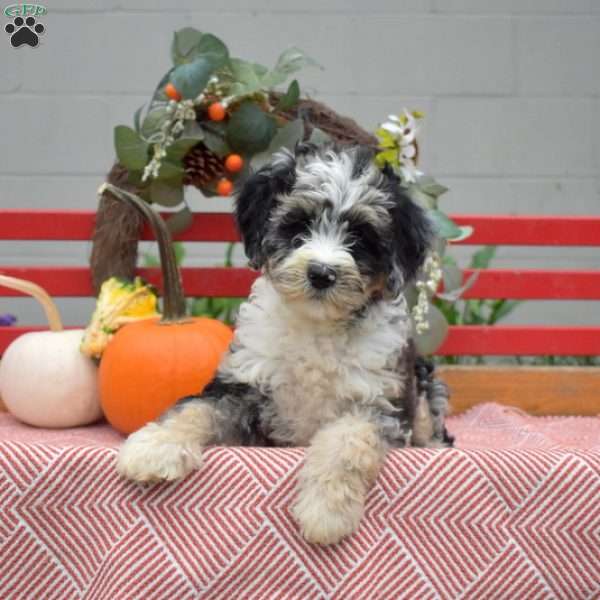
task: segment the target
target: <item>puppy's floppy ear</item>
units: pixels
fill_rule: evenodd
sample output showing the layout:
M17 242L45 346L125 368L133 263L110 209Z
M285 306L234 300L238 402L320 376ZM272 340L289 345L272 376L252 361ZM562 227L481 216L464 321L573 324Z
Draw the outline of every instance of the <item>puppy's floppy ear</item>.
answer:
M426 257L427 252L432 244L434 236L432 225L424 210L410 199L406 191L401 186L398 178L388 169L384 169L385 186L393 202L390 212L392 218L393 234L392 246L393 268L390 284L391 288L399 292L405 284L415 278Z
M290 192L295 182L295 158L288 152L282 152L274 155L273 160L253 174L246 180L237 196L235 207L235 218L243 240L245 250L251 267L257 269L261 268L266 258L264 254L262 242L266 232L270 216L277 203L277 195Z

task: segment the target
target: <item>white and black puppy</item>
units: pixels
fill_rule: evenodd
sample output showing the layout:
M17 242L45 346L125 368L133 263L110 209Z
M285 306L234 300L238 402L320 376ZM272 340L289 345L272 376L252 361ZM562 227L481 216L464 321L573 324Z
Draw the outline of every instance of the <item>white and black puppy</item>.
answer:
M415 355L403 291L423 262L433 235L425 213L406 196L393 172L376 168L371 149L357 147L342 149L301 144L294 153L284 151L248 179L236 200L236 217L250 263L262 272L238 317L235 338L214 379L200 395L183 399L160 419L131 435L121 449L117 468L126 477L140 482L179 479L202 465L202 449L206 444L308 446L293 512L307 541L333 544L356 529L362 515L365 498L389 447L451 445L444 426L448 395L445 385L434 377L432 367Z

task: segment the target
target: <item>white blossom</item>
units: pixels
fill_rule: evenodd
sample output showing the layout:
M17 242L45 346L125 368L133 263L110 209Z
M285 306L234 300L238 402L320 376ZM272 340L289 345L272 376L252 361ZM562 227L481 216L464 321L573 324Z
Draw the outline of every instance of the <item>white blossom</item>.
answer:
M422 269L424 278L416 281L416 286L418 290L418 296L416 305L412 308L412 314L417 333L421 334L429 330L429 323L427 316L429 312L430 298L437 291L442 277L442 273L440 257L437 253L432 253L427 256Z
M398 150L400 166L400 173L403 180L408 183L414 183L423 173L418 170L414 161L417 153L416 138L419 130L417 119L408 111L405 108L401 116L393 115L388 115L388 120L381 125L381 128L387 131L394 136L398 144Z
M168 148L179 136L185 127L185 121L190 120L195 120L196 116L193 100L186 100L178 101L170 100L166 108L167 117L161 127L161 132L155 137L159 139L153 146L153 155L150 161L143 170L142 181L146 181L150 178L157 178L159 173L162 159L166 157ZM155 140L154 135L151 140Z

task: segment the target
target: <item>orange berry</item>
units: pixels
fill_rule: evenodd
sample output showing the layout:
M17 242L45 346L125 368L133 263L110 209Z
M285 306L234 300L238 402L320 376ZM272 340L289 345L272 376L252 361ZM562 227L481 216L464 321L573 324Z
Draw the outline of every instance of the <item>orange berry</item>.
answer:
M172 83L168 83L165 87L165 95L172 100L177 101L177 102L181 100L181 95L180 93Z
M213 102L215 103L210 104L208 108L208 115L211 121L221 121L225 118L226 114L225 108L222 103L217 102Z
M226 178L221 178L217 184L217 193L221 196L227 196L231 195L234 187L232 182Z
M230 154L225 161L225 169L231 173L235 173L240 172L244 165L244 161L242 157L238 154Z

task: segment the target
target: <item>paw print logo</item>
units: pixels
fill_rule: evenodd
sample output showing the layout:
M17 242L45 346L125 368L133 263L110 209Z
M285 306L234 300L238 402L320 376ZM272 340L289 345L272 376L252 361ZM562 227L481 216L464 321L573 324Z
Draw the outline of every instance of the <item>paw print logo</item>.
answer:
M8 23L5 27L5 32L11 35L10 42L12 46L16 48L25 44L35 48L39 43L39 35L44 33L46 27L41 23L36 23L36 19L31 16L27 17L24 21L23 17L18 16L14 18L12 23Z

